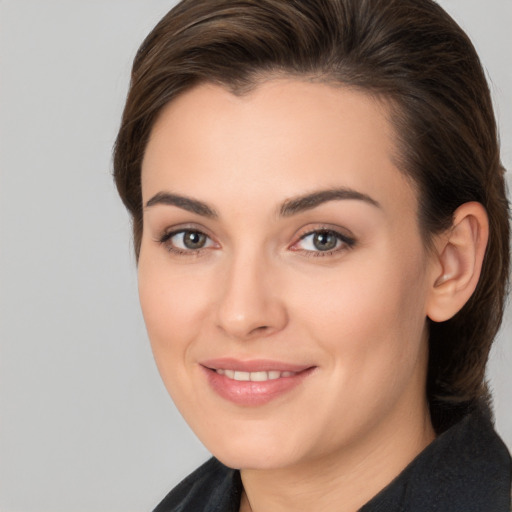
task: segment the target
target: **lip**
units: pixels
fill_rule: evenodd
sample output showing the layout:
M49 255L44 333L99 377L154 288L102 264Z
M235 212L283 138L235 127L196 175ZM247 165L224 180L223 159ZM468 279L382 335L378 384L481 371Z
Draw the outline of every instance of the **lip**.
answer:
M251 372L264 371L286 371L298 373L303 371L313 366L306 364L302 365L263 359L249 360L244 361L233 358L219 358L202 361L200 364L205 367L211 369L231 369L237 371Z
M231 358L221 358L201 362L200 365L211 388L224 399L241 406L254 406L263 405L283 395L297 387L303 380L312 373L315 367L310 365L301 365L263 359L244 361ZM294 373L294 375L265 381L237 381L217 373L216 369L228 369L245 372L277 371Z

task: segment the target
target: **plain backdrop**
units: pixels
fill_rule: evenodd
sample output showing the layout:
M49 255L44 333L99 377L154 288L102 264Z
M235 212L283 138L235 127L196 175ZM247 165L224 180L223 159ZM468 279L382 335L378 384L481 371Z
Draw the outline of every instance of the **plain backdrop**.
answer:
M153 362L139 310L128 217L115 193L111 177L111 151L125 98L131 61L145 34L175 2L159 0L0 0L0 512L125 512L151 510L164 494L208 455L175 410L162 385ZM505 167L512 168L512 0L442 0L442 4L470 34L489 73L501 131ZM497 426L508 445L512 448L512 322L507 319L492 355L489 376L495 395Z

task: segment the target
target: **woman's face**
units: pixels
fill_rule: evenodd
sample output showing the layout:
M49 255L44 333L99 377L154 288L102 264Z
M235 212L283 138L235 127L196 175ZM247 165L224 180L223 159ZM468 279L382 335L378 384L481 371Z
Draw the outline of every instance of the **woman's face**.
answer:
M139 265L140 299L156 362L166 387L185 419L210 451L229 466L241 468L283 468L335 454L346 454L366 443L369 450L406 433L408 422L426 411L425 382L427 356L426 313L434 267L422 242L417 221L417 199L413 188L394 163L394 139L385 106L365 94L338 87L283 79L265 82L248 95L236 96L219 86L201 85L183 94L164 109L151 134L142 167L144 222Z

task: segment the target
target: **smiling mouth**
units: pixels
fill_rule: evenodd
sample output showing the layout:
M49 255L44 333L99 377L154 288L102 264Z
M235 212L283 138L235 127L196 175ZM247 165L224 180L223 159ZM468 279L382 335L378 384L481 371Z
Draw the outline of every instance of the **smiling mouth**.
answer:
M232 380L240 381L263 382L288 377L292 377L298 373L298 372L271 370L273 371L259 371L251 372L239 371L228 369L213 369L217 374L222 375Z
M317 366L291 364L282 362L263 360L242 361L229 358L223 358L200 363L207 381L212 390L221 397L239 406L250 407L263 405L289 393L314 372Z

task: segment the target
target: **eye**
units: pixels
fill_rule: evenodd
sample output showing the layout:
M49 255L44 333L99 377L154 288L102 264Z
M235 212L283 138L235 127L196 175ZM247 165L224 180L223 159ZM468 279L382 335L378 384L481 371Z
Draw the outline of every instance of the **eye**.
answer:
M190 253L196 253L200 250L216 246L213 240L204 233L198 230L188 229L184 229L177 231L173 231L164 235L159 241L171 252L174 252L179 254Z
M308 233L302 236L299 241L292 246L291 249L297 251L302 251L310 253L316 253L317 256L331 254L351 247L355 244L355 240L334 230L328 229L320 229Z

